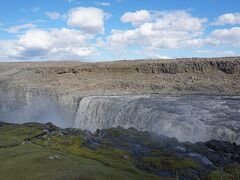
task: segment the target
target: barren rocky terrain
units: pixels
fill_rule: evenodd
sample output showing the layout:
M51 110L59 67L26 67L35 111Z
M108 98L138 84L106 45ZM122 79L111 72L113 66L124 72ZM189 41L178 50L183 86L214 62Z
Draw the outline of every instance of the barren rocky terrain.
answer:
M96 95L102 95L152 93L197 94L215 94L240 95L240 57L233 57L231 58L195 59L154 60L122 61L113 62L95 63L67 62L34 62L12 63L0 63L0 77L1 87L5 83L9 87L13 86L18 89L22 88L28 91L52 91L58 93L70 94L79 96Z

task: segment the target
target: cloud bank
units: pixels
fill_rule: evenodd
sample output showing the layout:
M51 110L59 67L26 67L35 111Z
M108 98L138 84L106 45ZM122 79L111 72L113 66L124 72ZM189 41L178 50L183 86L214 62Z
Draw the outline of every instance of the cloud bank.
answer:
M3 28L4 24L1 25L1 30L12 34L16 34L16 38L4 40L0 40L0 58L3 61L16 60L84 60L96 58L103 53L108 54L124 54L131 53L146 57L170 57L159 53L161 51L180 49L193 49L198 54L211 54L220 55L219 51L210 49L211 53L206 53L205 47L223 47L240 48L240 42L240 13L230 13L221 15L211 22L207 17L195 17L190 10L151 11L142 9L134 12L125 12L119 18L119 22L127 26L124 28L108 29L107 33L105 27L110 14L102 9L94 7L76 7L63 14L56 12L45 12L45 15L49 17L49 20L60 21L65 24L65 27L59 28L40 28L34 23L27 23ZM235 55L234 50L224 49L225 55ZM100 6L112 6L108 3L95 1ZM211 30L205 31L210 27ZM224 25L228 25L229 27L223 26Z

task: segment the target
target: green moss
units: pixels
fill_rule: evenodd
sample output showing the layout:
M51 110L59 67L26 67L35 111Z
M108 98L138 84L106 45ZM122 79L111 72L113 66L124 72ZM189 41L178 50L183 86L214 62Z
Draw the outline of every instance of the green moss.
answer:
M207 178L207 180L234 180L234 177L230 174L226 173L223 171L217 170L219 171L214 171L209 174Z
M1 127L0 128L0 146L6 146L17 145L21 143L24 139L33 137L43 132L43 129L40 127L36 126L18 125L6 125Z
M1 163L0 173L2 179L17 179L21 180L30 179L71 179L114 179L118 180L123 179L166 179L168 178L163 178L143 172L135 167L134 161L129 152L124 151L112 148L110 146L102 147L95 150L83 146L85 142L83 136L59 135L47 135L46 137L38 138L33 138L31 144L21 144L22 140L33 137L43 132L42 128L38 126L20 125L15 126L8 126L0 127L0 140L1 144L8 145L15 143L17 145L13 147L7 146L0 148L0 165ZM51 160L49 157L58 155L60 159ZM129 158L123 158L124 156Z
M147 179L152 177L148 176L143 177L140 175L131 173L110 167L103 164L99 162L94 160L65 153L41 147L33 144L28 145L24 145L12 148L8 148L0 149L0 161L1 167L0 169L1 179L16 179L21 180L30 179L34 180L43 179L49 180L62 179L113 179L119 180L124 179ZM58 160L50 160L49 157L57 154L61 158ZM153 178L154 179L158 179L157 177Z
M157 169L164 170L176 170L190 168L195 169L199 167L199 164L195 161L192 159L188 158L184 158L180 159L173 157L164 157L160 158L154 157L145 157L144 159L143 157L143 162L149 164L153 166Z
M234 164L236 165L230 165L225 167L224 170L225 172L232 175L233 177L234 175L234 179L238 179L239 180L240 178L240 165L238 164L239 165Z
M160 150L156 149L157 150L151 150L150 153L152 157L147 157L143 158L143 161L148 164L152 165L156 168L159 169L172 170L176 170L190 168L195 169L199 168L199 164L197 162L190 158L178 158L172 154L167 152L164 152Z
M54 150L58 150L64 152L94 160L95 160L107 166L136 174L142 174L142 176L146 176L146 173L136 168L134 159L128 151L119 150L119 149L112 148L112 143L105 139L97 149L90 149L84 146L84 139L79 136L52 136L46 139L36 140L35 144L36 143ZM188 168L198 168L198 163L191 159L179 159L165 152L158 150L154 150L150 153L152 153L153 157L147 157L142 160L146 163L155 166L157 169L176 170ZM119 128L115 128L108 131L109 135L116 137L120 137L124 135L124 133L128 133L132 135L137 137L138 132L134 131L136 133L131 133L132 130L130 129L126 131L120 131ZM149 137L144 137L147 139Z
M101 148L108 148L112 147L112 143L111 142L107 140L103 140L100 145Z
M120 142L120 146L127 146L125 147L129 146L129 143L128 142Z
M33 142L35 143L42 146L47 147L53 150L57 150L66 153L74 155L81 157L85 157L85 158L94 160L101 163L106 166L107 166L124 171L134 174L142 175L143 177L148 176L153 178L157 178L156 177L148 174L136 168L134 160L129 152L117 149L115 149L110 146L106 145L108 143L101 145L100 148L95 149L97 150L90 149L84 146L84 139L78 136L51 136L51 137L43 139L38 139ZM126 157L127 156L129 158L124 158L124 156Z
M117 138L121 138L122 141L127 138L128 139L134 140L134 142L145 145L146 146L155 146L159 144L158 139L159 138L154 138L154 137L153 133L149 132L145 131L147 132L138 131L135 129L131 128L127 129L123 129L122 127L115 127L117 128L112 128L107 130L107 136L110 137Z
M73 135L70 133L66 135L49 134L45 136L37 138L32 138L42 133L43 133L43 126L39 125L7 125L0 127L0 145L8 145L0 149L0 162L1 166L0 171L1 176L5 179L26 179L29 177L34 177L30 179L170 179L168 178L162 178L140 170L136 167L136 163L130 152L123 150L113 148L111 138L107 139L104 139L96 149L87 148L83 135ZM193 159L179 159L168 153L158 150L153 150L150 157L143 158L144 163L152 165L161 170L163 169L175 171L187 168L197 168L198 164ZM119 128L115 128L108 131L110 137L121 139L122 145L128 146L128 143L124 144L124 140L127 136L138 143L153 144L155 143L152 137L148 132L140 133L137 131L132 129L124 130ZM20 144L25 138L30 138L32 143L33 144ZM48 157L56 155L61 158L53 161ZM17 146L7 146L12 144Z
M119 137L123 136L124 135L123 131L120 130L123 128L118 127L120 128L112 128L107 130L108 134L112 137L118 138Z
M171 154L164 152L158 149L154 149L150 151L150 154L153 156L159 156L157 157L166 156L164 157L168 156L171 156Z
M240 165L236 165L237 164L233 165L230 165L223 168L219 170L214 171L209 174L206 179L209 180L239 180L240 178Z

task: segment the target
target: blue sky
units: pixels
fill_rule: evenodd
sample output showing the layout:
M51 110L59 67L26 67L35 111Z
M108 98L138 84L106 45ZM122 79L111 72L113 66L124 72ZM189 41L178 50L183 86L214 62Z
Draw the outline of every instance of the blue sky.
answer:
M115 0L111 1L107 0L92 1L88 0L9 0L2 0L0 8L0 61L57 60L103 61L108 60L131 59L156 58L199 57L236 56L240 55L240 0L201 0L203 1L191 0L186 1L180 0Z

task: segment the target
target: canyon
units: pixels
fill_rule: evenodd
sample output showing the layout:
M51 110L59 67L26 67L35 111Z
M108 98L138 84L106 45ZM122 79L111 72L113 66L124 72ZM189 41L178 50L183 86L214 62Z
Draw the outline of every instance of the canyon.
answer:
M195 58L189 59L155 60L122 61L95 63L73 62L34 62L0 63L0 121L16 123L36 122L43 123L51 122L63 128L70 127L79 128L94 131L100 129L121 126L125 128L133 127L139 130L146 130L173 137L177 137L180 141L188 141L193 142L217 139L240 143L239 107L240 97L240 57L230 57L228 58Z

